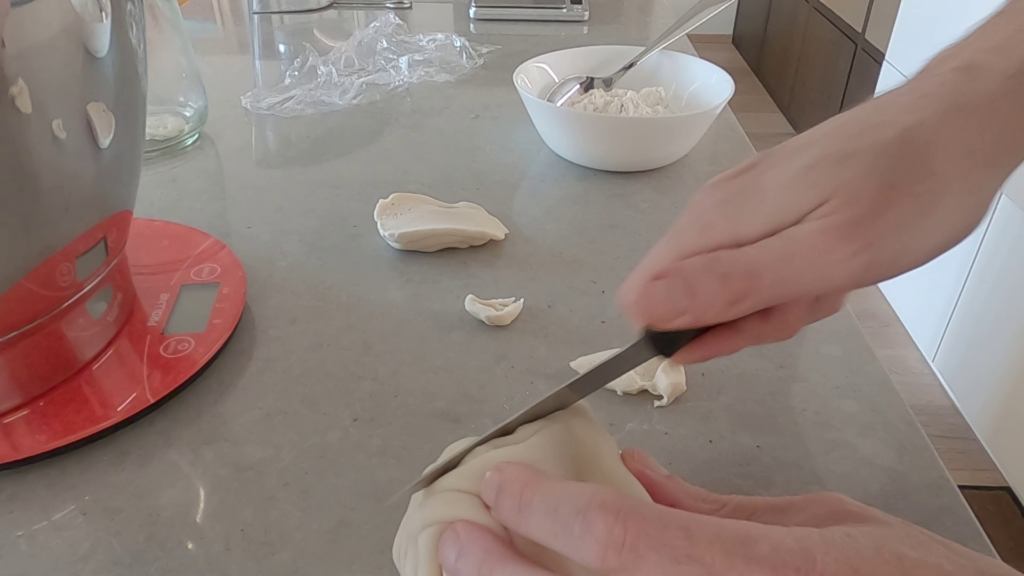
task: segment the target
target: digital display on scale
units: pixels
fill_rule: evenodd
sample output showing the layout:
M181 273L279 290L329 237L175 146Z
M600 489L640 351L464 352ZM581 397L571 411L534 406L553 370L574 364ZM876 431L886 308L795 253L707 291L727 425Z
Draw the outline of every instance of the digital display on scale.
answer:
M75 263L75 274L77 282L81 282L88 278L92 273L99 269L108 256L108 249L105 236L100 241L87 251L76 258Z
M167 322L163 331L163 335L176 335L201 333L205 331L220 289L220 282L182 285Z

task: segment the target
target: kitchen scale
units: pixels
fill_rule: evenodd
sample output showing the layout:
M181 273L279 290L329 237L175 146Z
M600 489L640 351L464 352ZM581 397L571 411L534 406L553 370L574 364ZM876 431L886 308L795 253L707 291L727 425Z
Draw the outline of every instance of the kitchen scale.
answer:
M526 21L561 22L577 22L588 21L590 14L589 0L472 0L469 13L472 20Z
M16 285L0 296L0 335L6 326L25 326L0 340L0 401L7 403L0 410L0 469L31 463L75 448L119 430L157 408L196 379L216 357L237 327L246 301L246 277L240 261L224 243L205 232L177 223L132 217L131 211L120 211L88 230L35 268ZM23 323L56 305L56 309L32 324Z

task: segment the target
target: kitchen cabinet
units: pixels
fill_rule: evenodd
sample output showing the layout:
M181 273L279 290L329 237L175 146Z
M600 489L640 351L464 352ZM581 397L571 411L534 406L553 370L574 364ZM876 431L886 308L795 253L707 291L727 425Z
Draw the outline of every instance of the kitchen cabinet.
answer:
M737 50L746 62L753 68L759 60L764 40L772 0L738 2L733 34L733 43Z
M812 9L805 0L772 0L766 26L764 40L759 59L754 70L769 94L785 114L789 108L789 101L799 62L807 19Z
M1005 4L1005 0L902 0L888 46L885 59L908 77L915 75L940 51L968 34Z
M733 43L777 105L797 131L803 131L871 97L879 74L882 59L879 50L868 43L861 31L869 14L870 0L739 0ZM900 3L901 0L874 0Z
M934 360L944 333L970 272L992 213L991 208L979 226L965 239L953 248L923 266L880 284L879 287L919 348L929 362Z
M872 98L876 90L882 66L862 49L858 49L854 58L842 104L841 110L844 111Z
M815 9L808 9L801 48L789 98L783 110L796 131L804 131L832 117L840 112L857 48L855 42L830 23L828 19Z
M934 364L972 428L982 441L1010 484L1017 490L1024 490L1024 450L1020 447L1024 436L1024 264L1024 211L1004 195L999 201L976 259L937 353ZM1024 187L1023 176L1007 184Z
M819 0L823 5L830 9L856 31L862 31L867 16L870 0Z
M901 0L873 0L871 5L868 23L865 32L865 38L872 45L884 53L888 49L901 2Z

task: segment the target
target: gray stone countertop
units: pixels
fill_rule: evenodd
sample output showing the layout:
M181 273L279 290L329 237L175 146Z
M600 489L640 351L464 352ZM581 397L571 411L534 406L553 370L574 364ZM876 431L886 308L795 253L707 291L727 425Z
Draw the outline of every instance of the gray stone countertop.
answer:
M176 220L207 230L233 247L249 274L248 307L233 340L201 379L167 405L121 432L69 454L0 475L0 559L7 574L334 574L361 576L392 574L391 543L405 506L382 506L455 439L478 434L573 375L566 362L587 353L623 345L634 336L613 304L616 287L704 182L753 153L728 109L689 156L665 169L627 176L595 172L562 161L542 144L510 83L511 70L529 57L562 47L604 43L645 43L683 11L686 1L594 1L592 22L549 35L527 26L472 35L464 4L420 3L401 15L417 30L452 30L500 47L480 69L455 83L420 85L383 101L337 113L303 118L247 117L238 96L283 70L290 50L315 37L347 34L373 16L368 11L250 18L240 0L219 0L208 27L200 27L195 40L211 101L211 117L201 143L189 153L147 165L138 199L138 215ZM833 489L893 513L974 549L992 553L985 537L847 310L788 341L687 368L690 390L669 407L653 409L651 397L597 393L590 403L620 444L648 449L686 480L719 492L778 495ZM423 254L393 251L378 235L371 215L376 200L401 189L480 203L512 231L505 241L470 250ZM484 297L523 296L527 306L518 320L506 329L488 328L461 309L468 292ZM254 65L249 37L254 30L261 56ZM185 8L201 12L204 0L194 0Z

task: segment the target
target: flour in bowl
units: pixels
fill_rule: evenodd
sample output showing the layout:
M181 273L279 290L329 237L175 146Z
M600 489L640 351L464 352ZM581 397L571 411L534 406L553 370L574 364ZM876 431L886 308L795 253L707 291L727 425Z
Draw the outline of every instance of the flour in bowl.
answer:
M638 91L623 89L614 89L607 91L596 89L582 96L578 95L571 97L565 105L574 110L604 114L624 116L655 117L672 113L668 105L668 97L663 87L647 87Z

